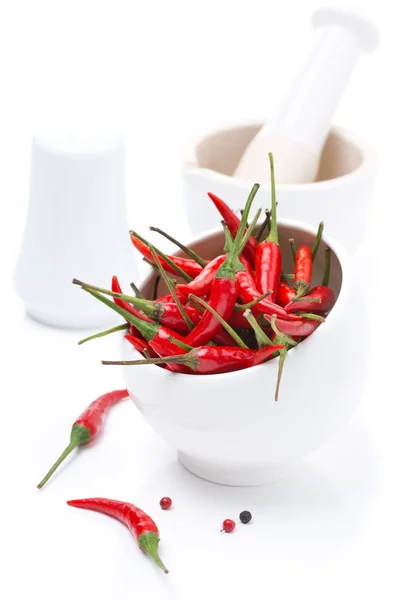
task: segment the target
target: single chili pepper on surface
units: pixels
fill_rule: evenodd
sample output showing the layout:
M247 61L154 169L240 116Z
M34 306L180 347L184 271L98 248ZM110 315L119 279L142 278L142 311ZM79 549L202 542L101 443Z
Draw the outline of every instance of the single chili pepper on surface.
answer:
M215 346L202 346L193 349L187 353L182 355L176 356L161 357L157 359L130 361L102 361L102 364L109 365L118 365L129 366L167 363L170 367L173 365L183 365L191 370L192 373L205 375L206 374L215 374L229 372L247 368L257 352L258 351L246 348ZM150 344L154 347L154 343Z
M168 571L159 556L158 549L159 539L159 531L154 521L142 510L130 503L104 498L86 498L88 499L71 500L66 502L70 506L91 510L113 517L126 525L137 541L140 548L167 574Z
M116 390L105 394L93 401L74 423L71 430L70 439L70 443L42 480L37 486L40 490L43 487L58 467L64 460L76 447L88 444L97 438L102 428L107 412L111 407L122 399L128 396L128 391L124 389L122 390Z
M295 288L297 297L304 296L308 290L311 282L312 274L312 258L311 249L306 244L302 244L296 254L294 288Z
M226 321L229 319L235 306L238 294L238 288L236 272L237 260L241 253L243 247L251 233L251 229L248 230L242 240L247 218L254 198L259 188L259 184L255 184L252 189L247 200L242 219L239 226L233 246L225 260L219 268L216 274L210 291L210 295L208 305L213 309ZM221 329L221 325L211 312L207 311L199 322L186 338L186 343L192 346L200 346L211 340L214 336Z
M271 289L272 293L267 300L275 304L277 291L282 271L282 257L278 239L277 217L276 210L276 198L274 172L273 157L271 153L269 153L271 176L271 193L272 197L271 218L271 228L268 236L266 240L258 244L255 259L255 267L257 287L261 293L265 293L266 291Z
M208 195L224 220L234 239L237 234L241 220L229 206L221 199L209 191ZM247 259L254 265L255 256L258 243L255 237L251 234L243 251L243 253Z
M314 287L305 297L300 298L297 300L294 299L286 305L285 310L290 313L297 312L312 312L317 309L320 312L326 312L332 309L335 303L335 299L334 294L331 288L322 285Z
M192 259L188 259L170 255L164 255L158 248L154 248L164 269L168 272L174 275L180 274L179 275L183 276L182 272L190 278L195 278L202 271L202 267L197 262ZM133 244L147 260L154 264L154 260L147 244L144 240L138 233L131 231L131 239ZM169 262L163 257L165 256L171 262Z
M277 292L277 296L276 300L278 305L285 308L287 304L295 297L296 293L292 287L284 282L280 281Z
M182 295L187 298L190 294L194 294L198 296L203 296L209 292L219 267L223 264L226 259L226 255L219 255L211 261L208 264L194 280L186 284L178 284L177 289L180 293Z
M154 358L158 357L157 353L154 351L146 341L137 337L133 335L128 334L124 336L125 338L139 353L143 354L146 349L150 356L150 358Z

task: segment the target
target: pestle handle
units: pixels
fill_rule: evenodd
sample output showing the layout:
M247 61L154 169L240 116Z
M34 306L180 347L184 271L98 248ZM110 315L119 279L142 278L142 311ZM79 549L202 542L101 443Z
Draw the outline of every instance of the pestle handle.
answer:
M332 118L358 59L364 52L373 51L378 45L378 33L374 24L364 16L354 11L342 10L335 8L320 8L313 14L312 21L316 30L314 42L306 60L272 114L271 118L263 127L244 153L234 176L251 181L269 182L267 154L271 150L276 156L276 178L278 183L297 183L313 181L317 173L320 155L332 122Z

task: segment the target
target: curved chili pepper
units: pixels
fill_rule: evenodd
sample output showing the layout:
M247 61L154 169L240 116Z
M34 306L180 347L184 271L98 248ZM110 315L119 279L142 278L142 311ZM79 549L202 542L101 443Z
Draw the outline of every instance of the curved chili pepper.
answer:
M306 337L312 333L318 328L322 321L317 320L303 319L296 321L290 321L282 319L278 317L276 320L276 325L281 333L292 336ZM267 321L271 323L272 317L264 312L264 317Z
M251 360L248 366L256 366L265 362L285 347L284 344L278 344L266 346L258 350L254 356Z
M134 335L130 334L126 334L124 337L137 351L143 355L144 350L147 350L151 358L155 358L158 356L156 353L150 346L146 341L139 338Z
M335 303L335 299L333 291L331 288L321 285L315 287L304 297L299 298L299 300L289 302L285 307L285 310L290 313L297 312L314 312L316 311L324 313L332 309ZM315 302L316 300L320 300L320 302Z
M236 270L238 258L240 256L243 245L250 234L250 228L242 239L246 223L253 200L259 188L259 184L255 184L252 189L247 200L240 224L232 247L226 259L219 268L216 274L210 291L210 295L208 305L214 310L226 321L230 318L237 300L238 292L238 286L236 278ZM201 321L194 328L187 337L185 341L190 346L197 347L209 342L221 328L221 324L209 310L203 314Z
M278 239L277 217L276 210L276 198L273 159L271 152L269 155L271 175L271 193L272 197L271 220L271 226L269 234L266 240L258 244L255 259L255 267L257 287L261 293L265 293L269 290L273 291L266 301L275 303L277 292L282 270L282 257Z
M116 305L122 308L130 313L135 316L141 319L146 321L151 322L151 319L143 313L142 313L131 305L129 302L122 300L118 298L114 297L113 299ZM113 292L121 294L123 293L117 277L115 274L112 278L111 288Z
M290 285L284 282L280 281L278 286L276 302L282 307L286 307L289 302L295 297L296 293Z
M208 263L208 264L194 280L186 284L179 284L175 287L186 299L190 294L194 294L198 296L203 296L209 292L217 272L220 267L226 259L226 255L220 255Z
M158 549L159 539L159 531L154 521L142 510L130 503L103 498L86 498L88 499L68 500L67 504L74 507L86 509L98 512L113 517L126 525L137 541L141 549L167 574L168 571L159 556Z
M202 268L196 261L171 255L166 256L189 276L195 278L202 272ZM149 261L154 265L154 261L151 252L146 244L144 243L131 232L131 240L136 249ZM168 272L176 276L177 272L159 255L159 259L164 269Z
M260 297L261 294L254 285L251 279L246 271L238 271L236 275L238 287L238 295L243 303L246 304L255 300ZM275 314L283 319L293 320L293 315L288 314L283 307L269 301L269 296L259 302L252 307L252 312L259 314L267 313L271 315ZM299 320L298 316L295 320Z
M125 389L109 392L101 396L92 402L82 414L77 418L72 427L70 437L70 443L42 480L37 486L40 490L43 487L66 457L78 446L86 445L97 438L102 428L107 412L111 407L122 399L128 396L128 391Z
M233 238L235 238L241 221L232 209L221 199L209 191L208 195L213 202L215 206L226 223L231 233ZM243 253L248 260L254 265L254 261L258 243L255 237L251 234L243 251Z
M313 266L311 249L306 244L302 244L296 254L295 265L295 272L294 287L299 297L305 295L310 286L312 275Z

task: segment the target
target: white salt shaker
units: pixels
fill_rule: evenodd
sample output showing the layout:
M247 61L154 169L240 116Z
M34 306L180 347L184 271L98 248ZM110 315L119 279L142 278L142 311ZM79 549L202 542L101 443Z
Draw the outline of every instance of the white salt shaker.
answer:
M30 197L25 233L15 275L15 287L26 306L28 314L39 321L53 326L69 328L92 328L110 325L119 322L114 312L72 283L73 277L109 289L112 275L116 274L125 287L137 274L127 219L125 197L125 155L123 139L120 135L111 137L66 138L34 137L32 147Z

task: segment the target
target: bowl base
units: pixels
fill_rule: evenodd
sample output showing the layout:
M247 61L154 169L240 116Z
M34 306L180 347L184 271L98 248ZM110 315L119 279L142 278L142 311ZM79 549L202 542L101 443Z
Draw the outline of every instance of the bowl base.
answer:
M243 487L260 486L276 482L285 478L291 474L296 468L300 461L296 461L275 465L268 464L255 467L242 466L244 467L229 467L205 461L201 459L195 458L178 451L178 459L181 463L189 472L205 480L222 485Z

